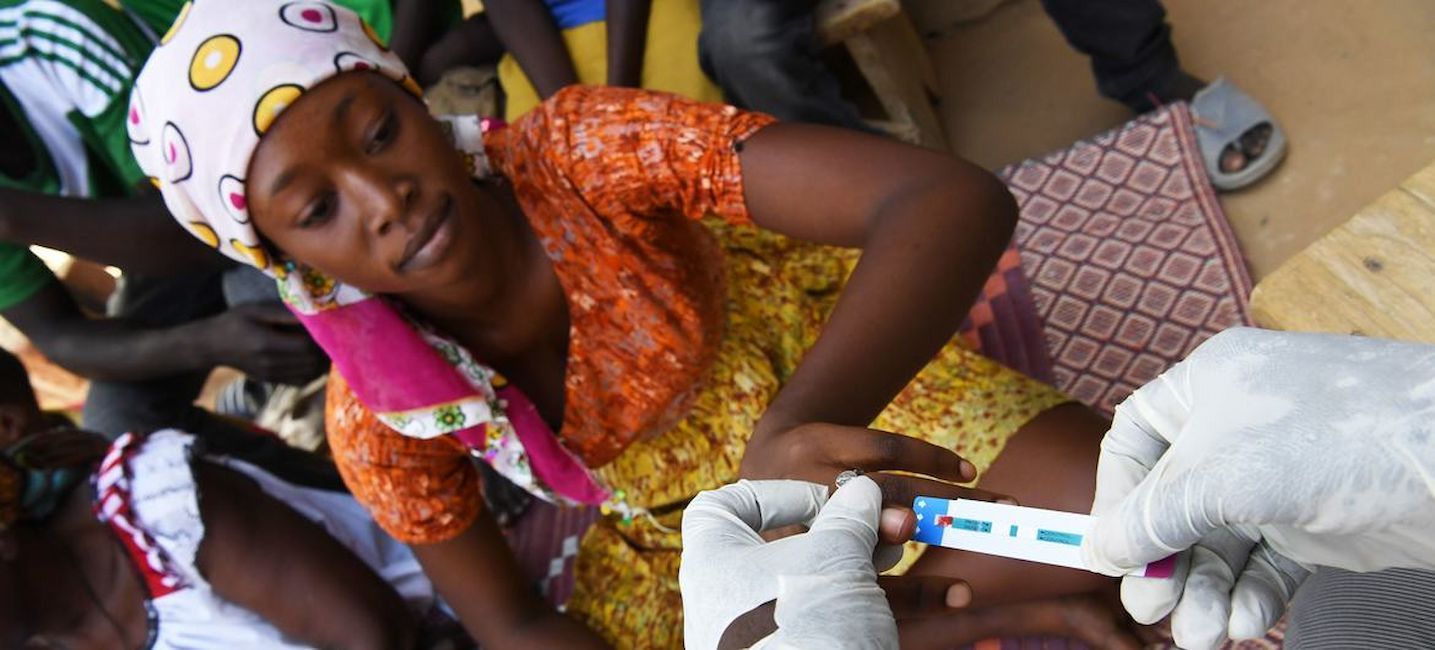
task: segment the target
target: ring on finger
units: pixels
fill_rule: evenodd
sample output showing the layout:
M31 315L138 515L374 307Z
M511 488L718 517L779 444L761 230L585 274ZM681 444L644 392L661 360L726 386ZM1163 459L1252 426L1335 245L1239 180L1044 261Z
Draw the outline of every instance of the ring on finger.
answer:
M842 471L838 474L834 482L836 486L840 488L847 482L864 474L863 470L857 468L853 468Z

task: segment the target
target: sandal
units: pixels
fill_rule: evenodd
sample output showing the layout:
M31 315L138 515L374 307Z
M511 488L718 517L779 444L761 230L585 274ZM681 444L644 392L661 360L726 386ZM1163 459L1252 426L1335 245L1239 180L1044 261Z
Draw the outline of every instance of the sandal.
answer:
M1204 165L1213 186L1219 190L1230 191L1250 185L1271 172L1284 157L1286 150L1286 139L1283 131L1266 109L1250 96L1221 77L1195 94L1191 102L1191 109ZM1264 147L1258 155L1248 156L1244 139L1248 132L1261 125L1269 126L1269 134ZM1231 146L1237 147L1246 158L1246 164L1239 170L1228 172L1221 168L1221 158Z

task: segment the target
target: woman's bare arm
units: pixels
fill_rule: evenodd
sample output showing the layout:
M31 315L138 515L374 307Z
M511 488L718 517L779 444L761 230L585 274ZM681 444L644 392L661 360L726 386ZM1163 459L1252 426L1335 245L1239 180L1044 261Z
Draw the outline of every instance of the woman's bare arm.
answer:
M321 648L379 650L413 648L417 638L417 621L393 588L321 527L265 493L251 479L233 470L213 463L196 462L194 472L199 489L201 514L206 530L196 558L198 567L220 597L259 614L287 636Z
M774 436L812 422L864 428L955 333L1011 236L1018 213L1013 197L991 173L952 156L861 133L808 125L776 124L758 132L746 142L740 154L748 208L756 224L808 241L863 249L862 256L824 330L760 421L743 466L749 470L785 455L753 453Z
M473 637L486 647L515 648L602 648L607 646L594 634L580 623L557 611L542 600L520 570L499 528L486 513L481 513L471 526L453 539L433 544L413 545L414 550L427 575Z
M740 153L749 211L758 225L805 240L863 249L862 257L821 336L769 408L758 430L780 429L811 421L866 426L955 333L1011 236L1018 215L1013 197L991 173L954 157L870 135L817 126L778 124L756 133Z

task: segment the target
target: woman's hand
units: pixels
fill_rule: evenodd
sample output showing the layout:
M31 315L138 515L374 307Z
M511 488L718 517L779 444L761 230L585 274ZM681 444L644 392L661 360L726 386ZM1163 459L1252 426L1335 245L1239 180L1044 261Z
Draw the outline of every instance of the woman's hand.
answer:
M740 469L740 477L748 479L794 479L830 485L843 470L860 469L874 480L882 490L884 508L888 509L879 528L883 544L897 544L909 540L916 523L910 507L918 495L951 499L964 498L991 501L1006 498L981 490L953 484L974 481L977 473L974 466L952 451L912 437L868 428L824 423L807 423L784 429L759 429L749 441ZM891 509L898 510L902 516L892 515Z
M982 490L958 486L954 482L970 482L976 478L976 467L950 450L911 437L867 428L810 422L783 430L760 430L750 439L739 473L745 479L797 479L831 486L841 471L859 468L881 488L883 507L878 536L883 544L899 544L909 540L917 522L910 506L918 495L991 501L1004 498ZM970 591L955 587L960 580L930 576L883 576L879 582L898 621L938 613L970 603Z

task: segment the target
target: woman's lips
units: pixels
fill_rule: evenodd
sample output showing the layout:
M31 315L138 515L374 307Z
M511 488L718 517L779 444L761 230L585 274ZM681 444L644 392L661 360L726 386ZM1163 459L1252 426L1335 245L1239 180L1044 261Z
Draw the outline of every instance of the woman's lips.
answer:
M428 267L439 261L452 243L454 236L454 225L451 216L451 200L445 199L443 207L426 220L418 232L409 242L398 268L403 273Z

